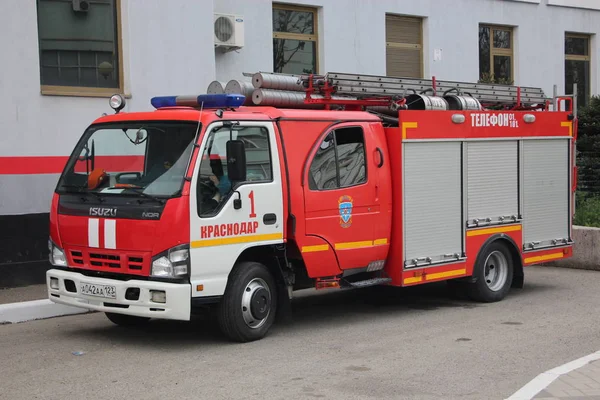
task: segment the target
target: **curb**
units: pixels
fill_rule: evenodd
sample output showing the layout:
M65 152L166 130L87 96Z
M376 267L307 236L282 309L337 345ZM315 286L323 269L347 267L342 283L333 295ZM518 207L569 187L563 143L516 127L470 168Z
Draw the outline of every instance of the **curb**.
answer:
M593 361L600 359L600 351L588 355L580 358L540 374L512 395L504 400L530 400L540 392L561 376L569 373L584 366Z
M12 303L0 305L0 324L17 323L70 315L89 313L90 310L54 303L48 299L41 299L43 300L28 301L16 303Z

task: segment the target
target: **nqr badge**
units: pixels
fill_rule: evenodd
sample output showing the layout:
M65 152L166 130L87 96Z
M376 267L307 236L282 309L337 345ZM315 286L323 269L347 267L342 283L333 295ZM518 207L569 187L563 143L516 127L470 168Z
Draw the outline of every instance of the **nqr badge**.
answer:
M352 218L353 200L350 196L345 195L340 197L338 201L339 212L340 216L340 226L343 228L347 228L351 226L352 222Z

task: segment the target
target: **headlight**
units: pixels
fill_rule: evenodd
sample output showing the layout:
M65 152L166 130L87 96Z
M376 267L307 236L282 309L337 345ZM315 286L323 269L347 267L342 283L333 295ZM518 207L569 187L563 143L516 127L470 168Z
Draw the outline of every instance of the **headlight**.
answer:
M52 265L57 266L67 266L67 262L65 254L63 250L54 244L50 238L48 242L49 254L49 261Z
M164 252L159 254L153 258L152 263L151 276L155 277L170 278L178 278L187 276L190 268L189 245L185 244L185 245L176 246Z

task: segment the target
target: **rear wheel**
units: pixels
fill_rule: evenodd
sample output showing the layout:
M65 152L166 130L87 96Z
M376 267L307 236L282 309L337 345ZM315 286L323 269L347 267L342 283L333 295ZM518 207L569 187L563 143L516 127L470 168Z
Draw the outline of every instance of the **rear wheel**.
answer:
M502 300L508 293L511 288L514 270L513 258L508 247L502 242L497 241L484 248L477 261L474 272L475 282L468 285L467 292L469 297L476 301L485 302L496 302Z
M112 313L106 312L105 314L110 321L117 325L122 326L129 327L142 325L148 322L151 318L134 316L129 315Z
M220 329L229 339L240 342L247 342L263 338L274 322L277 305L277 296L275 282L271 274L264 265L253 262L244 262L237 265L230 276L225 293L218 309L218 318Z

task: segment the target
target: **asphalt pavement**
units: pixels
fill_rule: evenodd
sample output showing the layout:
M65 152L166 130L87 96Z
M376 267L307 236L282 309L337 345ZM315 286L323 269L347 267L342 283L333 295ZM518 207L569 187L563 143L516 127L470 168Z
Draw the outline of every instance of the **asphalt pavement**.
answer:
M403 289L376 288L348 291L331 290L315 293L309 291L294 301L294 323L275 327L264 340L245 344L233 344L224 340L215 326L204 320L187 323L155 321L140 331L115 327L101 314L85 314L0 326L0 399L282 399L505 399L540 373L600 349L600 325L597 312L600 307L600 272L530 266L526 271L526 287L521 290L513 290L507 299L499 303L480 304L453 297L442 284Z

